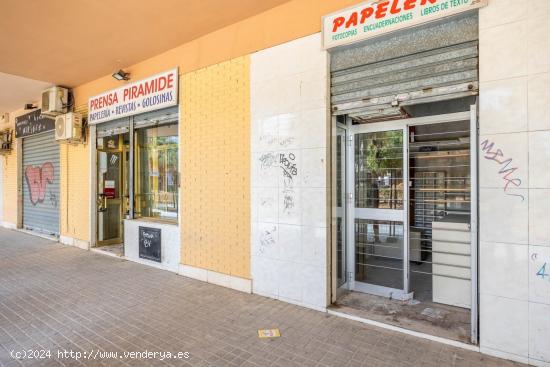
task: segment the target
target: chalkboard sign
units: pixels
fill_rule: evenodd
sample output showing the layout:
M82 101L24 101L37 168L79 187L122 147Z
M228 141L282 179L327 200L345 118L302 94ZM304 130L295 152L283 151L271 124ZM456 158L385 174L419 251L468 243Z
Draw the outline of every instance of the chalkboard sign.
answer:
M55 121L53 118L42 115L40 108L27 114L20 116L16 117L15 122L15 134L16 138L24 137L33 135L48 131L51 131L55 129Z
M139 225L139 257L142 258L155 261L157 262L161 262L161 229L157 228L143 227Z

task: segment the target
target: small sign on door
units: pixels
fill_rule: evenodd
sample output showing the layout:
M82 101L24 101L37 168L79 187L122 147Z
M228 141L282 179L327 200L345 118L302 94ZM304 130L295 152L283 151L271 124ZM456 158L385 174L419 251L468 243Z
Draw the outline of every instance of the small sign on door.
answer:
M105 180L103 193L105 196L106 197L111 199L116 197L115 185L115 181L113 180Z

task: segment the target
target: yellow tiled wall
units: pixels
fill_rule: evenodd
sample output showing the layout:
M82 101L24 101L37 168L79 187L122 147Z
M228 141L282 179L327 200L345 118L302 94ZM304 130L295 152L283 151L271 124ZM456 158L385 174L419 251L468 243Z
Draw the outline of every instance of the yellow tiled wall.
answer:
M182 206L180 221L181 227L182 263L242 278L250 278L250 127L249 56L245 56L182 75L180 82L180 159Z
M61 202L60 225L60 231L61 235L85 241L90 241L90 220L89 216L90 200L90 141L85 144L78 144L74 145L62 144L60 155L61 179L60 194ZM81 112L79 108L74 109Z
M61 202L60 213L60 235L85 241L89 241L90 220L89 215L90 200L89 196L90 174L89 143L84 144L70 145L62 144L60 151L60 164L61 170L60 193ZM3 205L3 221L16 225L18 217L17 188L17 140L14 136L11 154L0 156L4 160ZM22 110L17 110L10 114L10 125L0 126L0 129L9 127L13 129L15 125L15 117L29 112Z
M1 155L0 157L3 161L3 194L3 216L2 221L12 223L10 224L17 225L17 156L16 152L17 148L17 140L13 131L15 124L15 117L10 113L10 123L0 126L0 129L11 128L12 132L13 143L11 152L9 154Z

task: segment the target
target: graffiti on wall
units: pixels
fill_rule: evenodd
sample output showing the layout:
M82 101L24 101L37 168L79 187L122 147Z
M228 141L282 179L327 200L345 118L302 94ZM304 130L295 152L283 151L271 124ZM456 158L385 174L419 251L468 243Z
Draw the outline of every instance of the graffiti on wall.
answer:
M276 155L273 153L265 153L259 158L261 165L261 169L266 170L264 169L268 169L272 167L276 164Z
M46 162L39 166L34 166L30 165L25 167L25 177L29 192L29 197L32 205L36 205L39 203L43 203L46 197L47 185L54 183L54 165L50 162ZM51 196L50 200L57 205L57 199L54 193L53 199Z
M275 226L271 226L270 228L263 230L260 234L260 250L259 248L260 253L265 253L269 247L276 244L276 237L277 227Z
M297 169L295 161L295 153L290 153L287 155L282 153L279 155L280 159L280 166L282 170L283 175L285 179L285 186L287 183L289 186L293 179L297 174Z
M550 282L550 265L548 261L546 260L539 260L539 255L538 253L535 253L531 254L531 260L536 263L534 268L536 277L542 280L545 280Z
M498 171L505 183L503 189L506 195L515 196L519 197L523 202L526 198L523 195L515 193L509 191L510 185L514 187L520 187L522 183L521 179L513 175L519 168L514 166L512 157L505 159L503 151L495 146L495 143L486 139L480 143L481 149L484 153L484 158L495 162L499 165L499 171Z
M59 207L58 206L58 200L57 195L52 191L54 190L50 190L49 194L50 200L51 205L55 208Z
M550 280L550 276L549 273L550 269L547 269L547 267L548 263L546 262L537 270L536 275L536 276L542 278L540 279L545 280L547 277L549 281Z
M295 205L295 201L294 178L297 176L298 172L297 166L295 161L296 157L294 153L291 152L287 154L281 153L279 156L279 163L282 170L283 180L284 185L283 192L283 211L286 213L290 213L294 209Z

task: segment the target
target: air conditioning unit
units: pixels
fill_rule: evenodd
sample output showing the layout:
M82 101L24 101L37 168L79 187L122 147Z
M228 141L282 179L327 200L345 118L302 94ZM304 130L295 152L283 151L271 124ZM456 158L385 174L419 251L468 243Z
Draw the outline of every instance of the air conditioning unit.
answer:
M81 114L77 113L70 112L63 115L57 116L55 120L55 139L61 141L79 141L82 139L83 131L82 117Z
M42 92L42 98L41 113L45 115L54 116L66 113L68 104L68 89L61 87L54 86Z

